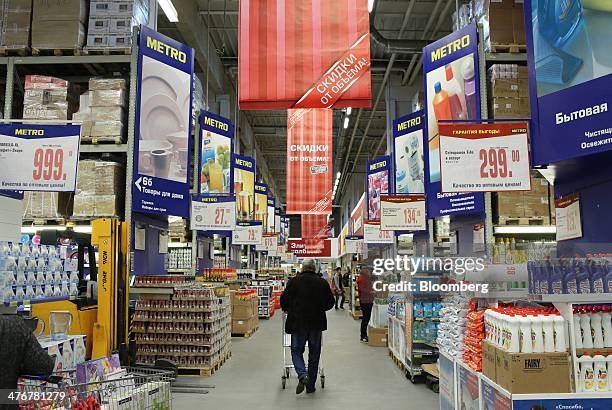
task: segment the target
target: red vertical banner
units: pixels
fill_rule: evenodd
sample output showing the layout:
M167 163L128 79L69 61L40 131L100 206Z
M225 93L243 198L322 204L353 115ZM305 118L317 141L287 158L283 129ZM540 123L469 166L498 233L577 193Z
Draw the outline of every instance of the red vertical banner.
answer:
M287 214L330 215L332 210L332 109L293 109L288 111L287 138Z
M366 0L240 0L239 92L241 109L262 109L370 107L371 103L369 16Z
M301 216L301 238L328 238L329 236L328 215L310 215L306 214Z

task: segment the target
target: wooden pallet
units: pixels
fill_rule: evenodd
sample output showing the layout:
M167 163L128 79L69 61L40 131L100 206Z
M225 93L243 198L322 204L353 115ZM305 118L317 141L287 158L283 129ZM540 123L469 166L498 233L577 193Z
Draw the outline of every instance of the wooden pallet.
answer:
M526 52L526 45L518 44L491 44L490 48L492 53L522 53Z
M500 215L498 219L498 224L506 226L519 225L523 226L528 225L540 225L545 226L550 225L550 217L546 216L534 217L515 217Z
M66 219L64 218L25 218L24 217L23 222L24 225L29 224L36 226L57 225L65 225L66 223Z
M95 47L87 46L83 48L83 54L86 55L130 55L132 50L131 47Z
M178 374L181 375L195 376L208 377L212 376L216 371L214 366L208 367L178 367Z
M4 46L0 48L0 56L6 57L7 56L20 56L22 57L30 54L31 51L29 46Z
M406 372L407 369L406 368L403 362L396 357L391 350L388 350L388 353L394 363L399 367L402 372Z
M258 325L247 332L243 334L239 333L232 333L231 336L233 337L250 338L258 329Z
M96 145L101 144L113 144L120 145L124 143L124 137L120 136L99 136L95 137L82 135L81 138L81 143Z
M82 49L78 47L70 48L40 48L32 47L32 55L37 56L78 56L82 55Z

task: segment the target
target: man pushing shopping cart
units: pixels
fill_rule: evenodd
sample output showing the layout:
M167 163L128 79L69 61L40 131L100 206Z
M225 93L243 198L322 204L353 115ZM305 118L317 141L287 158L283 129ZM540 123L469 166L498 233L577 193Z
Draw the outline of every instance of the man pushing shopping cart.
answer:
M292 362L298 377L298 384L296 388L296 394L301 394L305 388L307 393L315 392L315 384L317 379L322 343L322 332L327 330L327 321L325 312L334 306L335 300L327 281L322 278L317 274L315 261L311 259L305 259L302 265L302 272L297 276L289 281L280 299L282 310L287 314L284 331L292 337L290 342ZM309 349L307 368L303 356L307 343ZM283 375L283 388L289 372L285 371ZM283 345L285 345L285 337L283 337Z

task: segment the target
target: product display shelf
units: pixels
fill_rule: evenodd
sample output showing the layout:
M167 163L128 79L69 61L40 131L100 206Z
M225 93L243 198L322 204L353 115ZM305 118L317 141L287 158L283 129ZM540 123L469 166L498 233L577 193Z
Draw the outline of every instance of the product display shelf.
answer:
M354 319L360 319L362 316L361 308L359 298L357 283L358 274L354 272L351 276L350 297L349 302L350 300L350 313Z
M439 317L424 317L415 315L415 304L420 304L422 307L424 303L434 305L440 302L440 297L437 295L421 295L412 293L407 297L405 313L406 349L406 359L408 375L413 383L422 373L422 364L435 363L438 356L438 348L436 342L437 326L439 322ZM431 337L423 338L423 333L431 333Z
M389 315L388 320L388 349L394 360L402 364L405 370L409 367L406 361L406 334L405 323L404 321L393 316Z

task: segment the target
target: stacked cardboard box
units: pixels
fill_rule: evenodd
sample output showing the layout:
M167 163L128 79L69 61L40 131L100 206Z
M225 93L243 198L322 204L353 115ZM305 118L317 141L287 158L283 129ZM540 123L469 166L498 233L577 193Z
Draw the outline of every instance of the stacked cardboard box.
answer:
M237 291L231 291L231 301L232 309L231 316L232 320L231 329L232 334L246 335L252 333L258 326L259 321L258 314L258 298L256 292L245 294L245 292Z
M497 213L500 216L515 217L539 217L550 218L550 200L549 185L548 181L540 176L532 175L532 187L531 191L521 192L501 192L497 193Z
M87 40L87 48L122 48L131 46L131 38L132 28L141 24L147 24L149 13L149 2L145 0L92 0L90 4L89 22Z
M13 48L21 48L29 46L31 21L32 4L31 0L0 0L0 47Z
M87 0L33 0L32 25L32 47L36 49L70 49L79 48L83 46L85 39L85 25L87 21Z
M51 219L66 218L72 214L73 204L73 193L43 192L24 192L24 201L23 199L24 212L23 219L27 220L40 219Z
M386 347L387 345L388 331L388 327L375 327L368 324L368 345L372 347Z
M25 79L23 109L23 119L60 120L67 120L71 118L74 107L70 84L66 81L55 77L36 75L27 75Z
M81 102L79 112L74 115L75 120L82 121L81 132L83 141L108 141L119 143L124 140L124 124L125 120L127 93L125 88L126 84L124 79L116 78L111 79L95 78L91 78L89 82L89 92L81 96Z
M124 188L123 179L123 167L119 164L115 162L88 160L81 160L78 164L78 168L73 216L78 217L84 217L119 216L122 212L120 206L122 202Z
M528 74L526 66L519 66L515 64L494 64L489 71L489 76L491 83L491 92L493 99L493 118L531 118L529 94Z

